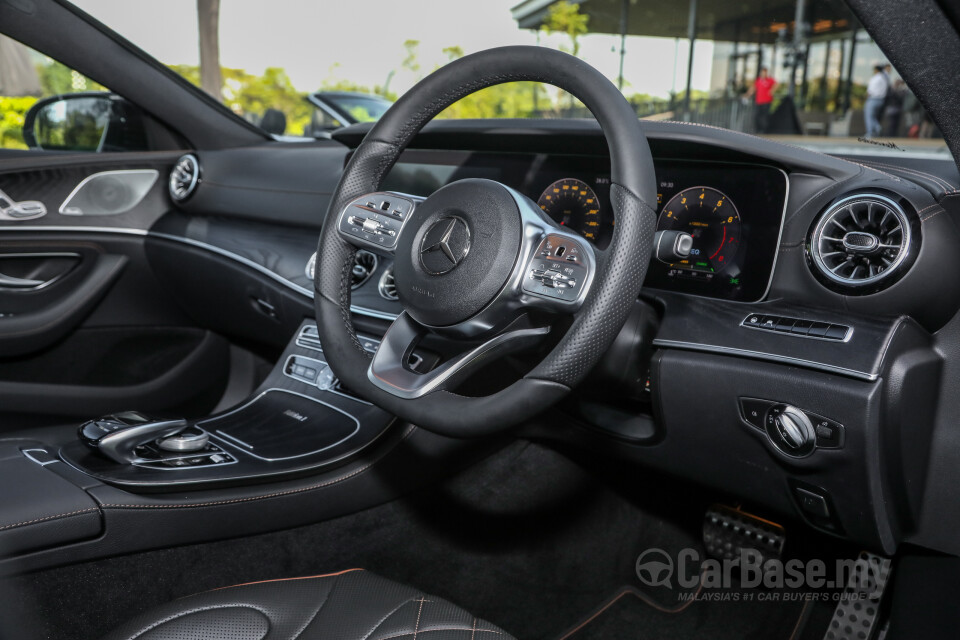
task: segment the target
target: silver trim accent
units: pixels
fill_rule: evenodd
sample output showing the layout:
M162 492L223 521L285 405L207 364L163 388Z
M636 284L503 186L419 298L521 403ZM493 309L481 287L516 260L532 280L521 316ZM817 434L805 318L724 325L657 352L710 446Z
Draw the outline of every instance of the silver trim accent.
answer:
M315 270L316 266L317 252L313 252L307 262L304 269L304 274L310 282L314 281L315 277Z
M353 199L344 208L336 218L337 232L343 240L357 247L362 247L388 257L393 255L400 237L419 204L426 200L422 197L390 191L368 193ZM364 237L352 234L344 231L345 224L349 227L351 218L356 216L347 216L352 209L357 209L368 212L374 216L386 218L388 222L394 223L398 220L397 216L392 216L390 210L379 207L388 200L402 200L410 204L409 209L404 217L399 218L399 225L395 230L389 229L385 232L372 231L377 228L383 229L385 223L378 222L373 218L365 218L364 229L381 238L385 237L383 233L389 234L390 241L380 244L371 241ZM378 206L370 207L366 204L375 202Z
M764 315L754 312L744 317L740 324L741 327L763 331L767 333L772 333L781 335L820 340L832 343L848 343L852 338L854 331L853 327L846 325L836 325L839 326L845 326L847 330L845 337L841 340L830 338L823 336L815 336L790 332L767 329L746 322L752 315ZM812 320L809 322L821 322L832 325L835 323L828 323L824 321ZM807 319L795 318L790 317L790 319L796 319L805 320Z
M331 378L329 387L320 386L319 374L325 369L330 368L327 362L293 353L284 362L282 370L283 375L289 378L307 386L316 388L321 391L332 391L338 380L335 376ZM307 380L290 373L287 370L291 362L294 361L307 361L316 365L318 376L316 380L312 383Z
M0 233L4 233L12 231L35 232L85 232L145 236L149 235L148 230L123 227L102 227L94 225L85 226L67 225L49 225L39 226L31 225L29 226L0 226Z
M392 264L385 269L378 282L378 293L383 299L394 302L399 301L399 296L396 294L397 288L393 271L394 268ZM392 287L394 292L393 294L388 293L388 287ZM387 284L388 279L392 280L391 284Z
M417 344L426 332L423 326L415 322L404 312L388 329L375 353L367 372L368 380L377 387L400 398L411 399L422 397L432 392L448 388L463 380L468 373L492 358L535 342L551 331L549 327L527 328L504 332L476 347L451 359L426 374L413 371L405 365Z
M41 466L46 466L60 461L55 454L53 454L46 449L36 448L31 448L29 449L22 449L21 453L32 462ZM40 451L48 455L52 455L55 459L42 462L29 453L37 451Z
M97 449L112 460L121 464L134 464L154 461L140 458L133 453L136 448L153 440L173 435L189 427L186 420L180 419L149 422L141 425L123 428L103 436L97 443Z
M134 462L132 465L153 470L172 471L180 471L209 468L218 468L238 463L237 457L216 444L211 444L211 446L216 447L217 451L200 451L171 456L165 456L161 459L151 459L141 458ZM163 463L168 461L177 460L185 460L193 458L204 457L208 458L216 455L220 455L230 459L228 462L224 462L207 465L195 465L171 466Z
M48 213L44 203L36 200L18 201L12 198L0 189L0 199L7 201L10 205L5 207L0 206L0 220L19 221L36 219L42 217Z
M182 202L189 198L193 193L199 181L200 171L199 161L196 155L192 154L185 154L179 158L174 166L171 170L168 182L168 190L171 197L175 202ZM185 181L182 175L178 176L178 172L182 172L187 169L181 165L185 163L192 163L192 168L190 172L189 179ZM182 189L182 193L177 191L174 185L175 182L182 184L186 181L186 186Z
M72 267L65 272L45 281L30 280L26 280L5 275L0 272L0 288L7 287L15 288L22 291L36 291L47 287L60 280L72 271ZM68 258L81 258L80 254L73 252L29 252L25 253L4 253L0 254L0 266L5 258L55 258L59 257ZM20 280L20 284L15 283Z
M522 229L521 245L513 270L502 288L490 302L474 316L456 325L447 327L429 327L436 332L460 338L472 338L503 327L524 310L531 307L564 313L576 311L583 303L590 291L597 271L595 249L583 236L558 226L552 219L548 218L534 202L510 187L496 183L507 190L513 198L520 213ZM557 236L577 245L581 259L577 266L584 268L586 273L576 298L559 299L528 291L524 287L537 253L549 236Z
M184 434L183 432L167 437L159 439L156 444L161 450L171 452L181 452L196 453L205 447L209 440L209 435L206 431L199 429L200 433L194 434Z
M773 362L794 365L821 371L840 374L867 381L875 381L879 378L879 374L866 372L813 361L774 354L730 347L680 341L660 339L654 339L653 346L727 355L735 355Z
M133 169L131 170L114 170L95 173L83 179L66 198L59 208L59 213L63 215L76 216L104 216L119 215L129 211L138 205L149 192L156 182L160 172L155 169ZM118 211L108 212L88 212L76 207L70 207L70 203L78 196L87 185L105 177L119 177L121 176L149 178L149 183L143 181L139 184L130 184L126 185L133 191L134 196L129 206Z
M215 432L224 438L248 449L253 450L253 446L247 443L220 430L216 430Z
M338 441L320 449L311 452L280 458L267 458L253 453L254 447L247 445L251 450L236 449L250 456L266 462L272 462L302 458L322 452L342 444L357 434L360 429L360 422L356 417L344 410L315 398L289 390L276 388L271 388L264 391L246 403L230 411L197 423L195 426L200 427L204 424L215 421L244 410L264 397L267 393L276 392L298 396L327 407L348 417L355 423L355 428L350 434ZM211 436L227 443L231 444L227 438L236 440L236 438L219 432L219 430L214 430Z
M810 237L809 252L816 268L822 275L832 282L850 287L863 287L877 283L895 274L900 267L911 254L912 232L909 218L901 206L888 197L872 193L860 193L842 199L830 206L817 222ZM859 226L853 206L864 202L878 204L888 211L881 220L881 225L887 214L892 213L901 230L901 239L896 257L881 272L861 278L854 278L855 271L848 277L837 274L833 269L838 269L846 263L839 264L832 269L825 263L823 243L832 241L823 236L828 225L834 224L844 230L844 238L839 241L846 245L846 234L853 232L860 232L860 228L852 229L839 223L836 218L845 211L849 211L851 219Z

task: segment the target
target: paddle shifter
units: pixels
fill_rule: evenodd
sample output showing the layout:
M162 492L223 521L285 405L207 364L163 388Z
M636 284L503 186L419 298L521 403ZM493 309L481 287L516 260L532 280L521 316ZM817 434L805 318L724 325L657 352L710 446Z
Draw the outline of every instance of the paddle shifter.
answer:
M191 427L185 419L153 419L137 412L130 411L113 414L92 420L81 425L78 431L79 437L84 444L100 452L110 459L122 464L131 464L145 461L136 450L147 445L152 445L162 451L177 454L187 454L204 450L208 446L209 436L205 431L196 427Z

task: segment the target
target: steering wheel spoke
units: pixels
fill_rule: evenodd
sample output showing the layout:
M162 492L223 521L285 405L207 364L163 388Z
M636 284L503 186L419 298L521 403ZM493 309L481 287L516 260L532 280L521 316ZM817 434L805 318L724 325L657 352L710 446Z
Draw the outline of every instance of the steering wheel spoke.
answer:
M508 328L497 335L455 356L429 372L423 373L414 371L409 364L413 351L429 331L404 312L394 321L383 338L368 368L368 378L374 385L391 394L404 399L416 399L433 392L452 388L478 369L494 359L537 343L550 332L550 327L534 327Z
M622 94L604 75L575 57L541 47L508 47L472 54L445 65L411 89L378 120L348 160L321 232L315 282L318 329L336 376L366 399L410 422L447 436L486 435L527 419L559 399L586 376L616 338L641 290L653 243L656 220L656 183L653 162L639 119ZM597 119L610 150L610 208L616 223L606 251L599 252L583 237L549 218L531 199L504 184L480 177L465 177L445 184L423 199L383 190L384 177L424 125L449 105L481 88L511 81L550 82L581 99ZM356 246L391 258L398 300L404 311L388 330L372 361L358 348L350 311L351 271ZM487 396L463 396L452 391L464 378L500 356L538 342L554 328L563 330L547 354L525 375ZM409 366L409 356L428 333L463 342L460 353L424 374Z
M395 192L385 191L365 194L354 199L341 211L337 220L338 232L343 239L356 246L368 249L385 256L393 256L399 238L417 205L424 201L424 198Z
M585 238L556 224L553 220L545 216L532 200L505 185L499 185L509 192L519 211L522 228L522 235L518 257L506 283L497 295L485 308L468 320L457 325L440 329L443 334L469 338L493 332L514 320L518 316L531 309L567 314L576 312L583 304L593 284L598 264L597 251Z

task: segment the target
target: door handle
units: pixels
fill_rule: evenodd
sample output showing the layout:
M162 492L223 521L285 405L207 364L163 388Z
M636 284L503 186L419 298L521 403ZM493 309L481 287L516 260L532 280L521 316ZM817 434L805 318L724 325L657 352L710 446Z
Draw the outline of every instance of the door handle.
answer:
M48 282L44 280L28 279L21 278L10 276L0 273L0 288L25 289L32 289L41 287Z

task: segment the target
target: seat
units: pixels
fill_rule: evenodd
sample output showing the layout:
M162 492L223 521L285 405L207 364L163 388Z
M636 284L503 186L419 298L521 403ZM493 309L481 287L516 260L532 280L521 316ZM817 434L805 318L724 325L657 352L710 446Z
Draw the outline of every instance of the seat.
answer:
M360 569L355 569L328 575L250 583L206 592L175 600L137 617L112 632L104 640L412 640L513 640L506 632L469 614L451 603Z

